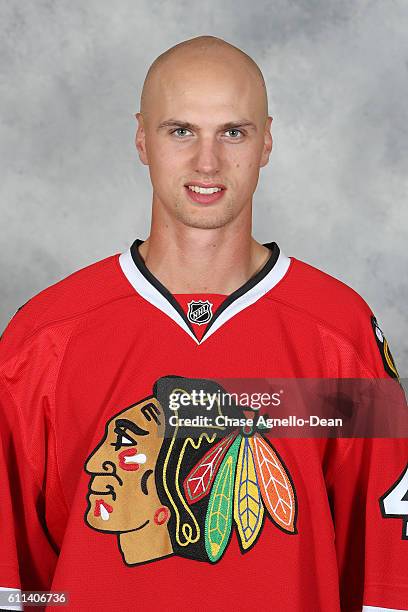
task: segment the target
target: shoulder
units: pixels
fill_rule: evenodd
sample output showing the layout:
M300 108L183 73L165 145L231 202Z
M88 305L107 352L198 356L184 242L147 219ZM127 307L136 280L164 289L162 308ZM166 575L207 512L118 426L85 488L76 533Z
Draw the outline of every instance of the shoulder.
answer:
M398 377L398 372L385 336L371 308L362 296L350 286L322 270L296 258L291 256L288 271L281 283L267 295L289 312L315 327L321 338L325 352L333 356L341 353L343 361L353 354L371 371L382 377L386 373L393 377Z
M292 256L290 266L285 278L286 282L280 283L276 293L271 293L271 297L275 298L288 306L301 312L306 316L327 327L331 327L348 336L355 337L363 321L369 320L373 314L370 307L362 296L350 286L322 270Z
M41 330L46 330L52 327L65 327L94 310L130 294L130 287L120 270L118 259L119 255L115 254L87 266L76 271L54 284L39 292L18 309L1 336L0 349L0 360L18 349L30 338L37 335Z

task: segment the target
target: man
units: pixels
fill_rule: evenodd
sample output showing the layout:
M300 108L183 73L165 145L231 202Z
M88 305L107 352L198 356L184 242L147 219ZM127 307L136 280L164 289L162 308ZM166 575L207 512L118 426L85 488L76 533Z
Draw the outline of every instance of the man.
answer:
M371 310L357 293L337 280L283 252L274 241L263 246L251 237L252 200L261 167L266 166L273 146L265 83L258 67L246 54L217 37L201 36L176 45L154 61L144 82L135 143L142 163L148 165L153 188L151 232L145 241L137 239L128 251L88 266L32 298L12 319L0 344L1 403L0 528L3 555L0 564L0 585L17 597L20 589L67 592L69 610L89 610L276 610L288 612L408 610L407 483L408 446L405 439L281 437L247 417L255 411L235 396L230 406L218 398L240 382L303 379L380 379L398 386L398 374L385 338ZM23 609L10 600L6 609Z

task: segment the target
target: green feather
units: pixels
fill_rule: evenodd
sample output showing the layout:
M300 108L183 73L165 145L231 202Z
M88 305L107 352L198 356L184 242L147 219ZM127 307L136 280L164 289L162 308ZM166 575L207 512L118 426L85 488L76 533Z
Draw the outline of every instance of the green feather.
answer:
M238 453L241 444L242 436L238 436L228 451L220 467L212 488L206 515L205 526L205 546L210 561L215 562L221 557L227 545L231 531L232 523L234 492L234 484Z

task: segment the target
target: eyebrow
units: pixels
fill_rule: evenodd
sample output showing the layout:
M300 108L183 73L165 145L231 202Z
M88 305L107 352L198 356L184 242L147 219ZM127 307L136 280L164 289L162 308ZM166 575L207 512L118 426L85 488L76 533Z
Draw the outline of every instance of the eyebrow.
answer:
M136 435L142 436L147 435L150 433L148 431L141 428L136 424L129 420L125 419L117 419L115 423L116 427L122 428L124 429L128 429L134 433Z
M196 131L200 131L200 127L192 123L184 121L171 118L166 120L162 122L158 125L157 130L159 130L165 127L173 127L175 126L192 130ZM218 130L222 130L224 131L230 129L242 127L250 127L256 131L257 129L256 125L248 119L240 119L242 120L232 121L222 124L217 127Z

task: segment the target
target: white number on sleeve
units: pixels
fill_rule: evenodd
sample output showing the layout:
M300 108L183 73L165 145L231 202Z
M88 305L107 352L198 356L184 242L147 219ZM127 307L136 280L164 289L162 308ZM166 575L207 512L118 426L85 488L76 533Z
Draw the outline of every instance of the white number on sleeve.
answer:
M399 478L385 494L380 499L380 504L382 516L385 518L401 518L403 522L402 539L408 539L408 464Z

